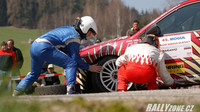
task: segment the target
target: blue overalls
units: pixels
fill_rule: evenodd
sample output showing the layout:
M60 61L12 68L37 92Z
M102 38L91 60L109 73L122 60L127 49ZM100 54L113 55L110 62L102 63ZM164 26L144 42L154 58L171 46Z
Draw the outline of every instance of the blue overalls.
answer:
M35 40L31 46L30 50L31 60L31 72L21 81L20 82L15 89L15 90L23 92L29 87L37 80L40 75L42 66L45 61L50 63L61 67L65 69L67 84L68 85L74 85L76 81L76 73L77 67L82 68L80 69L88 70L89 68L89 64L88 64L81 59L79 52L80 42L80 37L78 32L71 26L66 26L58 28L46 33ZM58 49L58 48L62 49L62 51Z

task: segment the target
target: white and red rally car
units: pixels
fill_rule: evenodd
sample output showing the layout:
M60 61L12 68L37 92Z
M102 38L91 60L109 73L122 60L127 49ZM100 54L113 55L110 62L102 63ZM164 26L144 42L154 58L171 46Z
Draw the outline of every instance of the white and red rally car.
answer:
M77 81L81 84L81 88L89 92L109 92L117 90L117 68L115 64L116 59L125 52L126 48L131 45L139 42L142 37L150 30L153 28L158 27L160 28L160 32L162 36L159 37L160 45L161 43L160 49L165 51L166 55L165 61L166 65L168 71L174 79L178 82L177 86L183 86L200 85L200 0L188 0L188 1L181 3L167 11L155 19L144 27L138 32L132 36L126 36L119 38L100 43L95 44L84 48L80 50L80 54L84 60L90 64L98 63L98 64L103 66L104 70L100 74L87 72L80 70L79 78ZM135 86L135 84L129 84L129 89L133 89Z

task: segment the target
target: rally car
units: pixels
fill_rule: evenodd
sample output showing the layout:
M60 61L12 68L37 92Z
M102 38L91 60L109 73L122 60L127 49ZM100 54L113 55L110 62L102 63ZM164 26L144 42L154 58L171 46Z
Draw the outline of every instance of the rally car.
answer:
M79 78L77 81L81 84L81 89L91 92L108 92L117 91L117 68L115 64L116 59L125 52L126 48L131 45L140 42L142 37L148 32L158 27L160 35L159 37L160 45L160 49L165 51L166 55L165 54L165 59L166 67L168 71L175 80L177 82L177 86L183 86L200 85L200 0L189 0L181 3L167 11L155 19L144 27L138 32L132 36L126 36L119 38L95 44L84 48L80 50L80 54L87 63L92 64L98 63L98 64L103 66L104 70L100 73L92 73L85 71L79 69ZM128 89L136 88L135 84L130 83ZM159 81L159 75L158 77L158 83Z

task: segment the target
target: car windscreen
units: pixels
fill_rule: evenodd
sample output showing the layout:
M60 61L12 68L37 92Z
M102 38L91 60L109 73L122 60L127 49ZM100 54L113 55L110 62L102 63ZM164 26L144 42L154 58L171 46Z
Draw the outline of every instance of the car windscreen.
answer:
M169 15L167 16L157 23L157 26L159 26L161 31L161 34L166 34L171 33L182 32L186 31L199 30L200 28L200 3L196 3L192 4L189 5L185 6L175 11Z

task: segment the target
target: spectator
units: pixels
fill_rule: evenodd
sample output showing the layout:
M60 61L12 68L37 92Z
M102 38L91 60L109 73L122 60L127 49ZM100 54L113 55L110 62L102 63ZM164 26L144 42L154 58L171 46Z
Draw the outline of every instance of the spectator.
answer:
M8 49L14 51L17 59L17 64L15 69L13 70L12 71L12 76L20 76L21 74L20 75L20 70L22 67L24 60L21 50L15 47L14 44L14 40L12 39L10 39L7 41ZM18 84L20 80L16 80L16 84Z
M131 36L138 32L140 30L139 27L139 21L138 20L134 20L133 25L133 27L129 29L126 33L126 36Z
M25 90L33 84L33 82L37 80L40 75L42 65L45 61L64 68L65 70L67 82L67 94L78 94L78 93L75 88L76 78L76 71L78 67L84 70L88 70L92 72L99 72L103 69L102 68L101 66L97 66L97 64L91 65L90 65L82 60L79 53L80 43L81 39L85 39L93 34L94 35L98 34L97 33L97 27L95 21L89 16L85 16L81 18L77 18L73 26L65 26L58 28L55 29L46 33L35 40L31 46L30 52L31 56L31 73L28 75L22 80L20 82L15 89L13 93L13 96L15 96L23 94ZM57 48L61 48L61 46L63 51L61 51Z
M50 77L46 77L37 79L40 80L37 82L39 82L41 86L51 85L55 85L60 84L60 81L58 76L54 76ZM47 70L44 74L52 74L57 73L54 71L54 67L53 64L49 64Z
M175 82L170 75L166 69L166 67L164 61L164 53L159 51L161 50L155 47L159 47L159 42L155 35L148 35L143 38L142 43L133 45L127 48L126 52L122 55L116 60L116 65L119 67L118 72L118 85L117 90L120 91L126 91L127 89L128 82L131 82L139 84L146 84L147 82L147 89L149 90L156 89L159 87L156 83L157 71L164 83L168 86L171 85L169 86L175 85Z
M1 44L0 57L0 86L3 81L3 78L7 77L11 77L11 73L10 72L12 68L12 70L15 69L17 62L16 60L16 56L14 52L15 51L9 50L8 51L7 44L4 40ZM8 87L9 90L11 90L11 83Z

